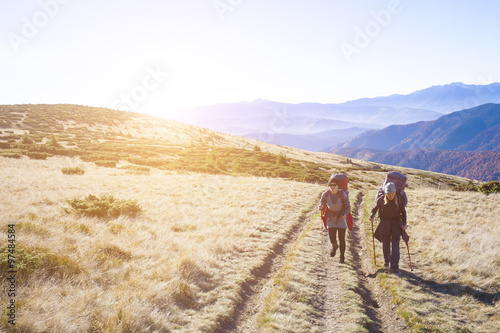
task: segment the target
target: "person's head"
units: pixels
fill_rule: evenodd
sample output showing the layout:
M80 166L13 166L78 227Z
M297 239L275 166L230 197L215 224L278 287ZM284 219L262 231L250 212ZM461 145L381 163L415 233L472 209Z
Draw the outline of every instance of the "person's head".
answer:
M396 195L396 187L394 183L390 182L385 185L384 190L386 198L385 197L386 201L387 202L395 199Z
M332 193L336 193L337 192L339 188L339 184L337 179L331 179L328 184L328 186L330 190Z

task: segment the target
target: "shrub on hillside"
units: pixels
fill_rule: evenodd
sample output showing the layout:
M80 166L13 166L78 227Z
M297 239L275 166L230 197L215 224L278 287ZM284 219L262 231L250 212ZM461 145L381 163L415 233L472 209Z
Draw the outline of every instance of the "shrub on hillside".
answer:
M500 181L492 181L483 184L479 187L479 191L486 194L496 193L500 193Z
M116 161L94 161L94 162L96 166L109 167L116 167Z
M500 182L498 181L491 181L478 186L478 185L473 184L470 180L466 185L461 184L456 186L453 190L458 191L469 191L478 192L478 191L485 194L498 193L500 192Z
M54 134L52 134L50 139L47 143L47 145L54 147L61 147L61 146L58 141L58 140Z
M48 153L42 152L27 152L26 156L27 155L30 159L35 159L44 160L48 157L52 157L53 155Z
M477 184L476 186L471 180L466 184L460 184L454 187L453 190L456 191L462 192L465 191L471 191L475 192L479 191Z
M90 217L95 217L107 219L110 218L115 218L121 215L124 215L133 217L142 212L142 209L136 200L124 200L116 199L111 195L104 195L100 197L89 195L83 199L72 199L67 201L71 207L71 209L65 209L65 212L70 213L74 213Z
M105 153L107 152L102 153L86 152L82 152L81 157L80 155L81 160L85 161L85 162L106 161L113 161L117 162L121 159L120 158L117 154L111 153Z
M34 143L33 139L32 139L26 134L24 134L21 139L21 143L24 144L32 144Z
M78 167L66 167L61 169L62 173L68 175L83 175L85 172L82 168Z
M142 166L157 167L164 165L169 162L168 161L168 160L161 158L137 158L131 157L127 159L128 162Z
M26 156L29 153L43 153L50 154L50 156L57 155L69 156L73 156L78 153L73 149L69 149L57 146L53 146L46 144L38 144L34 143L28 144L20 144L10 145L16 147L22 151ZM43 155L38 155L41 156Z
M277 165L288 165L288 161L286 155L284 153L280 153L277 157L276 162Z
M0 155L1 157L14 158L19 159L23 156L22 155L20 152L14 151L3 151L5 152L1 152Z

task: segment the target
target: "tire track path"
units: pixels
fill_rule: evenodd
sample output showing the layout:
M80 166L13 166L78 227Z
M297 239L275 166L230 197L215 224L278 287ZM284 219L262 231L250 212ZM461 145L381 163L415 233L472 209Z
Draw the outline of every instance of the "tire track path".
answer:
M403 320L394 313L390 295L381 288L377 279L378 272L373 268L367 246L367 238L363 223L364 201L365 194L359 191L353 203L351 200L354 223L353 231L346 234L346 265L349 265L348 269L353 269L355 274L356 286L353 290L363 299L362 310L370 321L364 324L369 333L402 333L409 332ZM336 333L341 332L346 332L353 323L349 322L349 308L344 304L346 295L345 278L345 266L338 263L338 255L334 259L329 256L331 245L327 234L323 242L324 249L319 272L322 281L319 287L323 299L319 310L320 316L317 321L318 329L322 332ZM350 256L352 261L347 260Z
M243 284L240 294L240 300L236 306L233 314L226 320L220 323L215 332L220 333L225 333L229 332L238 333L247 333L258 332L258 328L256 325L256 317L264 300L273 289L273 278L278 272L284 264L287 254L293 247L298 238L304 231L313 214L317 213L317 206L313 205L309 210L301 215L298 222L283 236L282 240L275 245L271 250L263 265L259 267L254 268L250 274L255 278Z
M363 193L359 192L353 205L351 198L351 207L354 223L354 227L352 232L346 231L346 264L339 264L339 252L333 259L330 255L331 245L327 231L323 238L323 253L319 267L320 280L321 282L319 286L320 294L323 298L322 306L319 310L320 316L317 321L317 325L321 332L334 333L343 332L347 332L350 324L348 317L348 310L344 303L343 298L346 293L345 280L345 270L349 264L348 256L352 256L355 263L358 259L352 252L356 250L354 244L356 240L353 235L359 223L359 213L363 198Z
M364 194L360 192L355 203L355 211L356 219L352 234L352 241L348 249L353 257L354 266L358 279L358 287L356 291L363 299L365 312L372 322L367 328L370 333L404 333L409 331L403 319L397 316L393 309L392 298L386 291L381 288L377 279L377 275L381 272L386 272L382 269L376 271L372 264L370 255L367 246L367 237L363 223L364 201Z
M353 269L355 274L356 286L353 290L363 298L363 311L370 320L365 326L369 333L405 333L409 331L405 324L403 319L399 318L394 311L390 295L380 287L377 276L382 270L376 271L372 264L368 248L367 238L363 222L363 206L364 194L360 191L356 197L352 210L354 221L354 230L346 235L346 264L339 264L339 254L334 258L329 257L331 246L327 233L322 240L323 252L317 265L316 272L319 282L316 287L318 291L317 297L313 301L317 312L315 316L313 331L331 333L346 332L348 327L352 324L349 320L349 309L344 306L343 298L346 294L345 280L346 269ZM263 265L252 270L253 279L243 284L239 297L240 300L233 311L213 332L252 333L259 331L255 320L263 302L273 289L273 279L282 267L287 255L306 228L312 216L316 211L315 204L300 217L298 221L271 250ZM348 256L352 257L352 262L348 263Z

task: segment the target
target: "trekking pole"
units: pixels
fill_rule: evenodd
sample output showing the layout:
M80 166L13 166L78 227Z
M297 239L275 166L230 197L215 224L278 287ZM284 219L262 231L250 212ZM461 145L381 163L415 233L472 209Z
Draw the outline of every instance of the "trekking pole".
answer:
M353 228L353 224L351 224L352 216L351 210L350 212L349 210L348 217L346 219L348 226L349 233L351 237L351 239L354 243ZM351 229L352 226L352 231Z
M411 271L413 271L411 259L409 248L409 246L408 235L404 229L405 232L404 232L406 236L406 242L408 254L410 266Z
M374 236L373 219L371 219L372 235L373 251L374 261L375 267L376 265L376 258L375 247Z

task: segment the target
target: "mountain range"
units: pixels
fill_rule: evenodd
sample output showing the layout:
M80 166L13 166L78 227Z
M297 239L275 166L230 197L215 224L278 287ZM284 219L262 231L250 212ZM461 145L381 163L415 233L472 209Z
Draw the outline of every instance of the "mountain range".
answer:
M311 151L333 152L348 157L386 164L434 171L487 181L500 179L500 104L490 102L500 98L499 83L486 86L470 86L459 84L433 87L407 95L394 95L371 99L365 99L338 104L303 103L291 104L260 100L200 107L187 110L182 113L186 122L210 129L236 135L238 139L245 137L282 146L298 148ZM19 135L26 131L36 133L35 129L45 129L53 134L69 127L78 127L74 122L85 124L88 117L77 111L78 107L69 105L48 106L42 105L0 106L0 129L7 135ZM137 132L136 128L139 118L131 118L118 127L112 123L124 117L125 113L118 113L113 110L103 109L99 116L112 112L114 121L102 120L105 125L86 124L92 128L97 128L104 135L95 139L106 142L108 133L118 133L125 138ZM182 132L191 137L191 141L200 141L199 136L192 136L192 132L203 133L205 129L171 121L160 129L156 128L156 123L148 119L150 130L148 139L178 141L168 128L183 126ZM457 105L461 102L488 102L459 111L447 112L444 104ZM68 143L73 140L87 140L76 129ZM56 111L68 119L59 123L52 115ZM390 106L362 104L362 103L386 103ZM204 139L209 141L219 137L215 134ZM435 108L431 110L413 108L423 106ZM19 155L15 149L5 153ZM459 91L465 94L462 99Z
M182 110L180 120L198 126L222 132L260 140L276 144L314 151L328 151L340 143L351 140L364 131L384 128L391 125L400 125L435 120L448 113L465 109L488 103L500 103L500 82L487 85L466 85L462 83L453 83L447 85L435 86L405 95L393 95L382 97L360 99L338 104L304 103L295 104L283 103L260 99L254 101L211 105Z
M327 151L335 144L348 140L367 130L381 128L391 124L406 124L417 121L436 119L443 114L434 111L405 108L396 108L377 106L350 106L331 104L309 103L293 104L276 102L264 100L255 100L255 101L204 106L182 111L183 118L177 119L200 127L249 138L270 138L261 140L266 142L314 151ZM344 130L342 134L331 133L332 130Z
M500 83L493 83L486 85L468 85L458 82L445 85L439 85L416 91L407 95L403 95L397 94L384 97L364 98L345 103L345 105L354 106L370 105L377 106L383 106L395 108L412 108L430 110L443 113L447 113L467 109L476 106L489 103L500 103Z
M335 151L336 153L345 156L378 163L415 169L425 170L453 175L484 181L500 181L500 151L480 151L476 152L427 149L418 149L402 151L380 151L372 149L354 148L343 148Z
M477 107L445 115L434 121L422 122L406 125L394 125L381 130L375 130L364 133L330 151L353 158L357 158L374 162L446 173L488 181L500 179L500 104L486 104Z
M449 173L482 180L499 180L498 154L500 143L499 107L500 99L500 82L486 85L467 85L459 82L445 85L437 85L408 94L360 99L337 104L303 103L296 104L282 103L259 99L254 101L205 106L183 110L184 121L198 126L283 146L288 146L313 151L329 151L349 157L387 164L411 167ZM447 163L436 163L435 158Z
M419 122L406 125L393 125L381 130L368 131L342 145L341 148L368 148L391 151L400 151L412 149L434 149L468 151L483 151L487 150L500 151L500 104L487 104L445 115L434 121Z

